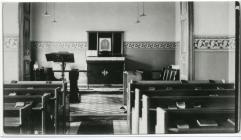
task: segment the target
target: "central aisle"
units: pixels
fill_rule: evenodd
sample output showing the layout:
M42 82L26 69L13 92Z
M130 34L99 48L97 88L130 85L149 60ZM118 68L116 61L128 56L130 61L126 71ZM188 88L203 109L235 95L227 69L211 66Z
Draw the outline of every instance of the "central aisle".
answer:
M128 127L126 117L126 113L124 113L125 110L119 108L123 105L123 95L121 91L91 91L93 92L89 92L83 93L81 95L81 103L70 104L70 129L69 134L74 134L74 135L78 134L82 135L89 134L104 134L108 135L119 134L128 134Z

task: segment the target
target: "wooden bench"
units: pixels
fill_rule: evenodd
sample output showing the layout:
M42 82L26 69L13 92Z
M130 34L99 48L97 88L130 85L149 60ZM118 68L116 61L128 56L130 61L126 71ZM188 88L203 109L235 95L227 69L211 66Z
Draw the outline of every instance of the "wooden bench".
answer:
M43 88L43 87L47 88L51 88L51 87L53 88L58 87L65 88L64 90L68 89L67 88L67 82L64 82L64 83L61 81L16 81L14 82L4 82L4 83L3 87L6 88L15 88L17 87L22 88L20 87L25 88Z
M25 89L20 89L19 88L12 91L13 90L4 89L4 102L7 103L27 102L32 102L32 112L31 117L33 120L33 127L34 133L41 134L49 134L54 133L54 121L55 117L51 117L51 116L55 116L54 113L55 107L55 103L54 105L55 99L51 96L51 92L55 92L54 90L50 90L47 92L42 92L38 91L39 93L36 92L36 90L32 91L34 90L29 91ZM18 91L18 89L19 89L21 91Z
M31 120L30 115L31 113L32 103L27 103L23 106L19 107L15 107L15 103L4 103L4 116L3 120L4 132L7 134L30 134L32 133L31 128Z
M126 105L127 105L127 94L128 96L127 92L129 87L128 88L128 83L132 81L138 81L142 80L142 75L141 77L142 72L136 71L137 72L129 71L124 71L123 74L123 104Z
M64 104L62 99L63 93L61 92L59 87L57 88L37 88L33 89L17 88L5 88L4 90L4 94L8 99L15 98L18 100L24 100L27 93L28 96L29 94L28 100L32 99L31 98L43 95L44 93L48 93L50 94L50 98L47 103L45 100L45 103L38 104L36 105L39 105L34 108L35 110L40 109L45 106L48 107L51 119L54 123L53 122L54 127L52 128L55 130L51 130L50 133L55 134L64 134L64 109ZM43 127L45 126L44 122L43 117L41 119L43 124L41 125L42 127L41 132L42 130L42 134L45 134L46 129ZM15 96L8 96L11 93L16 93L17 97ZM35 117L36 113L32 116ZM22 99L18 99L19 98L24 98Z
M142 96L143 92L149 96L157 96L165 97L166 101L169 97L181 97L196 96L201 95L199 96L204 96L205 93L209 95L216 92L217 89L218 94L234 93L234 84L213 83L195 82L191 84L182 83L178 82L167 82L139 81L137 82L132 82L134 83L129 86L131 87L130 94L128 104L129 102L128 111L128 122L130 129L133 134L138 134L139 132L139 116L141 116L141 109L144 105L144 104L147 105L147 103L140 104L140 101L143 101ZM216 96L215 93L214 96ZM144 119L146 119L145 116Z
M141 117L148 115L147 117L149 120L143 120L145 125L141 127L149 131L143 131L149 133L180 133L174 130L180 130L177 128L177 124L184 120L189 125L190 129L185 129L187 130L182 132L187 133L213 133L213 131L208 131L208 128L206 129L201 128L197 129L196 121L199 119L212 119L219 120L219 124L221 123L221 119L229 118L234 119L235 106L234 102L235 98L234 94L227 93L227 95L210 96L210 95L174 96L148 96L144 94L144 99L143 97L142 103L144 103L142 107ZM216 128L216 133L225 132L225 131L218 131L224 129L224 127L220 127ZM183 108L178 106L175 104L181 103L185 103ZM165 112L160 111L156 113L156 108L161 108ZM231 127L233 131L234 133L234 127ZM191 131L196 129L197 131ZM147 129L147 125L149 128ZM179 129L182 130L184 129Z
M61 124L61 129L55 133L62 134L66 133L70 126L70 115L69 117L70 112L69 99L69 95L67 91L67 82L59 81L16 81L16 83L12 82L5 82L3 87L6 88L29 88L27 89L41 88L38 90L41 90L45 88L55 88L60 87L60 91L63 93L60 100L62 100L63 106L64 109L61 112L64 114L61 122L65 122L65 124Z
M130 117L132 117L132 113L133 111L136 112L135 109L131 109L134 108L134 105L137 100L134 99L141 97L139 96L135 96L135 89L138 88L145 90L155 90L156 87L154 86L158 86L162 85L164 89L168 87L170 87L170 85L174 85L172 84L179 86L181 85L181 82L179 81L132 81L128 83L127 98L127 118L128 122L129 130L131 133L135 134L137 130L132 130L132 120L134 120ZM137 108L139 108L138 105ZM137 121L136 119L135 121Z

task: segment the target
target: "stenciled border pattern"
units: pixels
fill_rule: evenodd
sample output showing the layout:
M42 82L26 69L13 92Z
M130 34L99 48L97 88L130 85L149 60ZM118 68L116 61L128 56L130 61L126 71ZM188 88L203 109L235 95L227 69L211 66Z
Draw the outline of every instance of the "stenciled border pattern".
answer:
M235 49L235 37L195 37L194 42L194 49L197 50L231 50ZM159 42L152 41L134 42L130 42L126 41L128 42L124 42L124 48L134 48L139 49L137 48L144 49L174 49L178 46L179 42L157 41ZM40 41L31 41L32 47L38 47L42 48L55 47L76 48L87 48L87 43L86 41L80 42L60 42ZM19 37L14 35L12 36L4 36L3 39L4 48L9 49L14 49L18 47L19 43Z
M15 35L7 35L9 36L4 36L3 39L3 43L4 49L14 49L18 48L19 44L19 37Z
M179 42L163 41L151 41L133 42L125 41L123 46L126 50L126 48L145 49L175 49ZM31 42L33 47L43 48L54 47L74 48L87 48L87 42L83 41L84 42L59 42L41 41L33 41Z
M42 48L57 47L72 48L87 48L87 42L58 42L42 41L32 41L31 44L32 47Z
M124 48L135 48L139 49L137 48L144 49L175 49L177 45L178 42L164 41L146 41L144 42L124 42Z
M194 42L194 49L197 50L234 50L235 48L235 37L227 37L215 36L217 37L211 36L208 36L204 37L195 37Z

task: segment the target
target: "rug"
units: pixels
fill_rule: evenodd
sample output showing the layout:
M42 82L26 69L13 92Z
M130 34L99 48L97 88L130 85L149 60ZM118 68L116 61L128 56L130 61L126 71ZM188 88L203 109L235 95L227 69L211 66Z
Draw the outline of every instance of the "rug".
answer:
M92 120L88 121L82 121L80 125L78 130L78 134L114 134L113 121L114 120Z

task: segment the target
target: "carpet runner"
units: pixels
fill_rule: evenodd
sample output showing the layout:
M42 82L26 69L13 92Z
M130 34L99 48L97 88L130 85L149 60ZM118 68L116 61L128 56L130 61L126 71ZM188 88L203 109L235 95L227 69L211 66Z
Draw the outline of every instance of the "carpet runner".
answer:
M102 135L114 134L113 121L114 120L92 120L88 121L82 121L80 125L78 130L78 134L104 134Z

